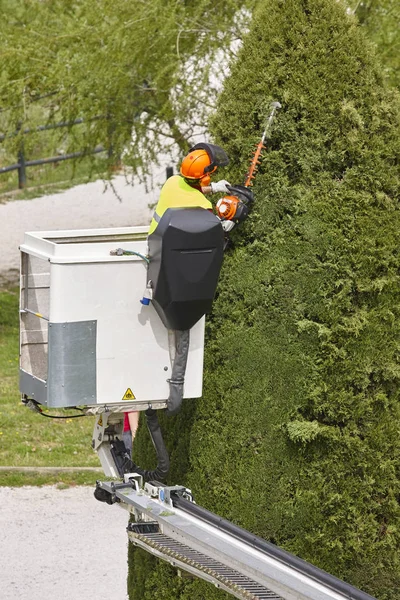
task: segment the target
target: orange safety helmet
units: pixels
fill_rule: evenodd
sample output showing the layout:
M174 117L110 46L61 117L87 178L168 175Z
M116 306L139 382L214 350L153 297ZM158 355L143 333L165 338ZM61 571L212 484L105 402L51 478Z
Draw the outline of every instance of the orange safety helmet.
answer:
M181 175L186 179L197 181L201 180L202 186L210 184L210 175L215 172L218 166L226 166L229 162L228 157L223 149L216 145L205 143L199 143L190 149L189 153L183 160L180 169Z

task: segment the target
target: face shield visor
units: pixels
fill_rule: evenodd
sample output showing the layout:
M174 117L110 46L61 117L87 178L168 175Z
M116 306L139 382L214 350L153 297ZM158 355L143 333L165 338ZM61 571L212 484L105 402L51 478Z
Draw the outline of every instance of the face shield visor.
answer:
M229 159L226 153L220 146L212 144L201 142L190 148L190 152L196 150L205 150L210 160L210 165L204 168L204 174L210 174L214 172L218 167L223 167L229 165Z

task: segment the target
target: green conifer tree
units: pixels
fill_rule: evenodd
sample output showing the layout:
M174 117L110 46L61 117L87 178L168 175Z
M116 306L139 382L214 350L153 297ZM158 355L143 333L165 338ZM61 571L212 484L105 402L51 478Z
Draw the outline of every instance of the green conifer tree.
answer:
M252 145L257 142L273 99L283 104L254 187L256 203L249 220L233 234L234 244L226 256L213 313L207 324L205 387L203 396L168 426L168 442L174 458L184 454L178 431L187 431L187 454L175 469L170 483L183 483L192 488L198 503L384 600L400 600L399 518L400 426L400 255L399 251L400 107L398 92L386 89L372 46L343 3L335 0L264 0L258 4L252 26L221 94L212 126L216 141L226 148L232 161L227 180L241 182ZM201 582L186 584L172 579L167 567L152 563L143 581L144 598L154 597L154 589L163 590L163 598L220 598L224 595ZM136 553L130 573L142 574ZM138 598L132 583L131 598Z
M399 88L400 84L400 57L399 53L400 37L400 3L396 0L350 0L349 5L358 17L360 22L367 30L369 39L373 40L376 45L378 54L380 58L384 71L390 84Z

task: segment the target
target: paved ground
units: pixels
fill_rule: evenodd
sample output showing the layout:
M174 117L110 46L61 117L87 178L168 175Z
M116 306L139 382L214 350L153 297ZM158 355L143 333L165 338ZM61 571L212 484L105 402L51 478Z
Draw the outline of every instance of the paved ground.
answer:
M1 558L0 583L2 600L97 600L102 599L124 600L128 597L126 591L127 571L127 535L128 513L119 507L100 503L94 499L92 489L88 487L77 487L59 490L55 487L0 488L0 554Z
M153 210L148 206L156 203L159 191L157 187L147 193L144 184L130 185L123 176L117 176L113 181L114 187L122 201L121 203L109 186L105 191L105 184L101 181L77 186L61 193L41 197L33 200L13 201L0 205L0 280L18 282L19 260L19 245L23 240L24 231L39 231L130 226L148 224ZM165 180L165 167L161 167L155 175L155 179L161 181Z

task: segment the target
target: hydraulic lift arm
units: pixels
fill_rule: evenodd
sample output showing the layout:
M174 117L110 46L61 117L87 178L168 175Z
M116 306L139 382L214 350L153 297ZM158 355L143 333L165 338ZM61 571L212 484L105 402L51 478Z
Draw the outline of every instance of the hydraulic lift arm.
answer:
M143 470L132 462L122 442L123 413L102 413L97 417L93 435L93 447L97 451L106 474L119 479L119 481L97 482L95 496L98 500L119 506L129 511L134 518L128 526L128 535L131 542L157 557L170 563L180 570L210 582L241 600L375 600L370 596L337 578L201 507L194 502L191 491L183 486L166 486L159 481L168 473L168 457L161 436L157 436L157 423L152 421L157 411L146 411L149 431L157 452L158 465L154 471Z
M116 503L130 512L136 520L128 525L128 535L131 542L180 569L212 583L239 599L254 600L274 599L279 600L374 600L371 596L264 540L221 518L194 503L190 490L180 486L167 487L156 481L143 484L142 476L132 473L125 483L97 482L98 489L109 496L111 503Z
M156 409L148 408L145 413L148 430L156 451L157 459L157 467L153 470L142 469L132 461L130 452L125 446L123 440L123 432L124 412L117 412L105 411L97 415L92 438L92 447L98 454L103 470L107 476L128 480L132 472L138 474L146 481L153 479L164 480L169 470L169 458L158 421ZM95 493L96 498L110 503L108 496L101 493L98 488Z

